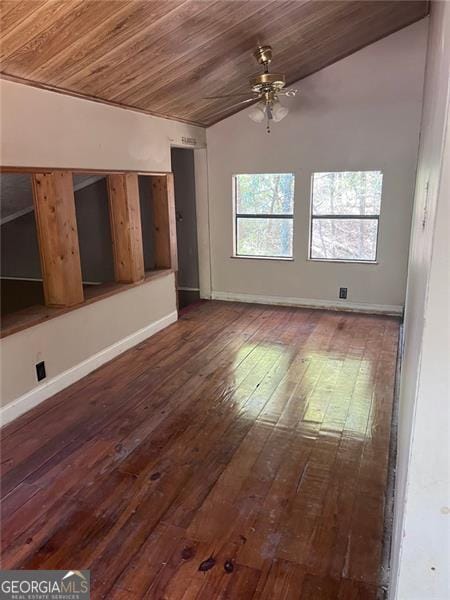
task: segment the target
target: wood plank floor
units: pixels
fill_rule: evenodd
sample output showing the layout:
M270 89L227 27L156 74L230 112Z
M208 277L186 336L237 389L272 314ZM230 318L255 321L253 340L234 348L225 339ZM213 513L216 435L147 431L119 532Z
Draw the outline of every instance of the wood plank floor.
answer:
M252 599L369 600L377 598L383 539L384 506L399 324L395 318L207 301L186 312L179 321L30 411L2 430L2 568L91 569L92 597L114 599Z

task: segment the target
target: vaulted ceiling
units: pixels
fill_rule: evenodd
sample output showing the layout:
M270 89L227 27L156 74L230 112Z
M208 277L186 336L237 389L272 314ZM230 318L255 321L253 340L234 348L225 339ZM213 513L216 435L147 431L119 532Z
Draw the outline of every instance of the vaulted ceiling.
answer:
M61 0L1 0L0 47L0 71L4 77L173 118L208 126L241 109L233 98L206 100L205 96L248 91L247 78L259 70L251 52L260 44L271 44L274 50L273 71L286 73L288 84L296 81L425 16L430 8L425 0L353 1L349 0Z

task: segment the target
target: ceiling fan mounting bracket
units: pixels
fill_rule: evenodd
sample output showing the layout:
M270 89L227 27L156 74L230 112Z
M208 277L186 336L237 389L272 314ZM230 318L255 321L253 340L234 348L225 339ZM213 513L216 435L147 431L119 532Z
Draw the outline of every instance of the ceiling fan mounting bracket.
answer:
M268 45L264 46L259 46L254 53L254 56L257 62L261 65L268 66L272 60L272 47Z

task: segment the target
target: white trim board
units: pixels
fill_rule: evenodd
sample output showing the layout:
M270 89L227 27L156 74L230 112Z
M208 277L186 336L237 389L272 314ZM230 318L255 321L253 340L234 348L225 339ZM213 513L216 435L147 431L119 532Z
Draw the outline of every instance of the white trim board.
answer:
M0 225L3 225L18 218L34 211L34 207L32 205L31 207L27 207L9 215L5 217L0 220Z
M403 306L391 305L385 305L334 301L313 299L256 295L228 292L215 292L212 292L212 299L219 300L273 305L292 306L307 308L323 309L339 311L400 316L403 314Z
M112 359L173 323L179 318L176 310L160 319L105 348L87 359L29 391L0 409L0 422L2 426L12 421L50 397L87 375L91 372Z

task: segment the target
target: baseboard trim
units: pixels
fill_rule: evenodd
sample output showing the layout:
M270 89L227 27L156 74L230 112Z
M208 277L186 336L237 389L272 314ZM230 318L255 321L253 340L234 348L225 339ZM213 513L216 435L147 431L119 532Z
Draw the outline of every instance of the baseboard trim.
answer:
M396 316L401 316L403 313L403 306L371 304L322 300L300 298L269 296L265 296L227 292L215 292L212 293L212 299L219 300L273 305L292 306L307 308L324 309L338 311L367 313L368 314L378 314Z
M178 320L177 310L169 314L98 352L87 359L54 377L43 384L36 387L0 409L0 422L2 426L12 421L50 397L87 375L91 372L112 359Z

